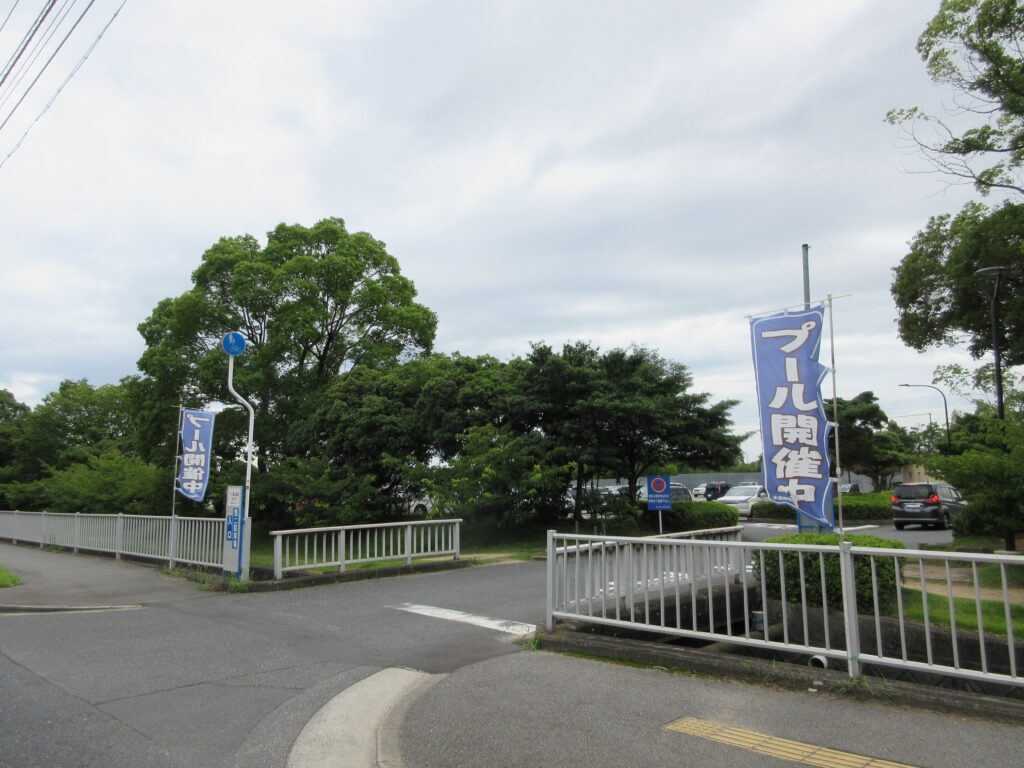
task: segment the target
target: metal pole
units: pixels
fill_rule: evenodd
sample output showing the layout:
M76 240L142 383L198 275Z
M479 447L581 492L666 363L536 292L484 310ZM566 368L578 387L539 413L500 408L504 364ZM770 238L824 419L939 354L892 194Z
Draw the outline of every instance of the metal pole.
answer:
M809 269L809 244L802 244L803 287L804 293L804 306L805 310L810 310L810 292Z
M950 427L948 409L947 399L943 391L934 385L914 384L901 384L898 386L907 387L924 387L933 389L938 392L942 397L944 405L945 428L947 440L947 453L951 452L951 446ZM932 421L930 412L928 413L929 421L929 426L931 426Z
M994 285L991 300L991 323L995 368L995 382L998 419L1005 420L1003 395L1001 361L1001 352L997 328L997 297L1000 283L1001 271L995 273Z
M831 367L833 396L834 448L836 459L836 468L835 475L837 479L836 487L837 497L837 506L840 538L842 542L844 534L842 495L841 485L838 481L841 477L841 469L839 435L838 408L834 334L833 299L830 293L827 299L829 313Z
M178 478L180 457L179 450L181 443L181 439L183 416L183 407L180 403L178 407L179 414L176 437L175 449L175 462L174 475L172 485L172 499L171 518L175 517Z
M251 404L235 391L233 384L233 368L234 356L229 354L229 361L227 385L229 391L236 400L248 410L249 416L248 436L246 450L246 473L243 502L243 513L239 529L239 559L237 577L242 580L242 565L244 558L244 537L245 521L249 518L252 458L254 421L254 410Z

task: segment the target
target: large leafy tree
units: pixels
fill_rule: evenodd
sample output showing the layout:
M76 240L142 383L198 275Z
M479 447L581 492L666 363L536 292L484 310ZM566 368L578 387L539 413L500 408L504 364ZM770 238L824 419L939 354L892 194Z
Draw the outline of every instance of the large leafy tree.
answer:
M343 370L358 365L391 364L405 356L414 356L431 349L436 327L435 313L415 301L416 290L382 242L366 233L349 233L341 219L331 217L309 227L281 224L268 234L265 247L249 235L221 239L203 254L201 265L193 272L193 288L177 298L162 300L139 328L147 347L138 364L144 377L135 385L151 408L142 421L152 431L151 442L157 444L174 435L174 403L232 402L225 383L226 361L218 343L226 332L240 329L249 347L236 364L235 387L257 405L257 442L265 461L285 454L287 424L298 417L309 400Z
M686 466L723 466L734 463L741 457L740 443L744 437L731 434L729 412L736 402L729 400L712 403L708 394L691 392L692 378L683 365L666 360L650 349L637 347L628 349L613 349L601 357L601 381L593 397L594 416L601 428L600 441L606 446L608 466L616 475L627 479L630 497L636 499L638 479L649 470L670 462Z
M965 337L973 355L977 357L992 349L991 302L984 289L992 289L989 283L980 283L975 273L979 268L998 265L1006 267L997 296L997 330L1007 365L1018 365L1024 362L1024 205L1007 203L991 211L980 204L969 204L956 216L945 215L932 217L925 229L918 233L911 244L910 251L895 269L891 291L897 307L899 335L905 343L918 350L959 343Z
M918 108L891 110L888 120L903 127L913 146L922 152L936 170L953 182L972 183L984 195L995 189L1024 194L1020 170L1024 157L1024 7L1016 0L943 0L937 12L918 39L917 48L934 82L950 87L956 92L955 113L949 118L928 114ZM964 121L970 114L977 119Z

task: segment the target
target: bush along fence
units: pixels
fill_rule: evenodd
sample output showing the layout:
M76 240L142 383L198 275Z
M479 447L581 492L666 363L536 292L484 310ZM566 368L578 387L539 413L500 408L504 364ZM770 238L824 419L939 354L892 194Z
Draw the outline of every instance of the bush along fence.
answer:
M685 538L585 536L548 532L546 627L550 630L561 620L734 644L759 652L785 652L845 666L853 678L867 668L963 678L1018 690L1024 687L1024 598L1010 585L1023 583L1024 557L906 550L869 538L824 535L810 543L750 543L697 534Z
M224 564L225 518L202 518L123 515L119 514L99 515L67 513L0 511L0 538L16 543L26 543L70 549L112 554L118 559L124 556L165 561L170 565L185 564L221 568Z
M457 561L460 556L460 531L461 519L448 519L379 524L343 526L272 531L274 550L274 576L278 581L289 571L333 568L342 571L352 564L402 559L408 566L414 558L450 555Z

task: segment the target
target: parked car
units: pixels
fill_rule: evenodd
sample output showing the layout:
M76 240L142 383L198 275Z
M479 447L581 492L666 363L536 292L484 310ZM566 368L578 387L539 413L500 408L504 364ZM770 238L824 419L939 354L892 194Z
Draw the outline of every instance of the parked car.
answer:
M732 486L728 483L717 481L713 481L705 484L704 498L709 501L717 499L725 494Z
M692 488L692 495L694 499L703 499L705 494L706 487L706 483L702 483Z
M759 501L768 500L769 496L765 488L759 485L740 485L729 489L725 495L718 498L719 502L725 503L736 508L741 517L750 517L753 505Z
M894 487L891 498L893 522L895 528L900 531L908 524L919 524L923 527L929 525L941 529L948 529L967 503L953 486L944 483L932 482L898 484Z
M861 488L859 484L855 483L846 483L839 486L840 492L845 495L846 494L857 494L861 493Z
M669 489L671 501L689 501L694 498L689 488L680 483L670 483ZM638 501L642 504L646 504L648 499L647 487L645 482L641 482L638 487Z

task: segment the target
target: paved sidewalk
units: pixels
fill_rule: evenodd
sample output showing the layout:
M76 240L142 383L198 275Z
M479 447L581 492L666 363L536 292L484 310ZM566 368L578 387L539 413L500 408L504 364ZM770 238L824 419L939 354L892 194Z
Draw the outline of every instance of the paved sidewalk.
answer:
M149 566L135 562L121 562L110 558L81 554L74 555L64 552L48 552L33 546L14 545L0 541L0 564L20 577L22 585L0 590L0 606L69 607L101 607L127 605L152 605L196 596L195 583L166 576L157 565Z

